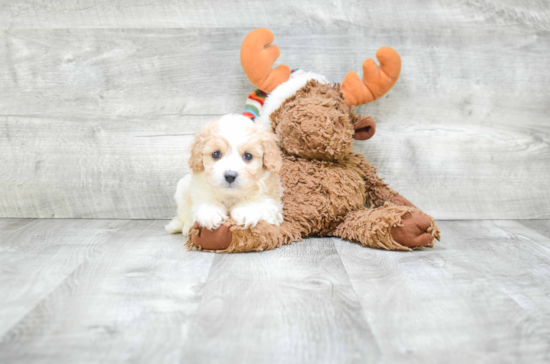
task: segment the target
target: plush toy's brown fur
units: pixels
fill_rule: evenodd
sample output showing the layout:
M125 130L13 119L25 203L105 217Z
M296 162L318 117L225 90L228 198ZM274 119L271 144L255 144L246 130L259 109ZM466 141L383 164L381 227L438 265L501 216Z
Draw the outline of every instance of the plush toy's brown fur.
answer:
M336 236L367 246L395 250L408 250L424 246L432 247L434 238L439 239L439 230L432 218L418 209L414 205L391 189L376 173L376 169L362 155L352 152L354 136L358 131L372 135L375 126L372 118L355 114L352 106L346 104L339 85L327 85L311 80L294 95L286 100L271 116L272 126L279 138L283 156L283 165L280 172L283 187L284 221L280 227L261 222L254 228L245 229L228 220L221 229L225 232L224 238L229 246L212 245L213 239L220 239L220 231L210 231L196 227L191 232L188 244L221 252L261 251L275 248L309 236ZM227 234L233 234L230 240Z

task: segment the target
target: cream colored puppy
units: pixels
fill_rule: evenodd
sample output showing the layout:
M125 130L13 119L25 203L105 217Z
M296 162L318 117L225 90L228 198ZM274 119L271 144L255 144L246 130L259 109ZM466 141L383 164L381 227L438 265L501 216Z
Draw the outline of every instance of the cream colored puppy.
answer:
M283 222L281 197L282 189L278 174L282 161L275 134L260 124L255 124L248 118L241 115L230 114L207 124L194 139L188 163L193 172L179 181L175 197L177 205L177 215L165 228L170 233L181 233L186 235L196 220L200 226L209 229L215 229L231 216L237 224L247 227L254 226L261 220L278 226Z

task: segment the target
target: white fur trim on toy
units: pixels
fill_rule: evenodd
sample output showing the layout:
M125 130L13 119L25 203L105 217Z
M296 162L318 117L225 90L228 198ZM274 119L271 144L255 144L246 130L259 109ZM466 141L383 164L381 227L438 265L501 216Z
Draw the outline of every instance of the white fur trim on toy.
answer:
M297 70L292 73L290 79L276 87L267 97L258 118L256 118L255 122L260 123L271 129L270 115L281 106L284 101L293 95L310 80L315 80L319 82L327 84L328 82L324 76L311 72L306 72L301 70Z

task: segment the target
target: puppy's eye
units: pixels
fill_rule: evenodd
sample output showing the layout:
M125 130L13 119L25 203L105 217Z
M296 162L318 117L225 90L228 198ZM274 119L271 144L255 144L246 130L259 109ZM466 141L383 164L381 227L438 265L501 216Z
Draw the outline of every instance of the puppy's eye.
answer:
M253 156L249 153L244 153L243 158L244 160L249 161L253 159Z
M217 151L213 153L212 156L214 159L218 159L221 158L221 152Z

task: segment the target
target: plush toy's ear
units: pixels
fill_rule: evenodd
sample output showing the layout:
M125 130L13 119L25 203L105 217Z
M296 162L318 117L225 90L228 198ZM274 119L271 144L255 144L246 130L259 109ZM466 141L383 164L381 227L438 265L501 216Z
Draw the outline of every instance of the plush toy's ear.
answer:
M262 146L264 151L263 159L263 163L266 169L270 171L278 174L283 163L280 149L277 143L277 136L269 130L263 130Z
M371 138L375 133L376 127L376 123L374 119L370 116L366 116L358 115L357 122L354 127L355 132L353 137L357 140L366 140Z
M398 53L390 47L383 47L377 50L376 56L380 63L380 67L370 58L366 59L363 64L363 80L354 72L349 72L345 77L342 83L341 88L346 103L351 106L356 106L369 103L376 100L388 92L396 82L399 76L401 68L401 59Z
M203 156L202 152L203 146L203 139L200 133L195 136L193 143L191 147L191 154L188 160L188 164L193 172L199 172L204 171Z

